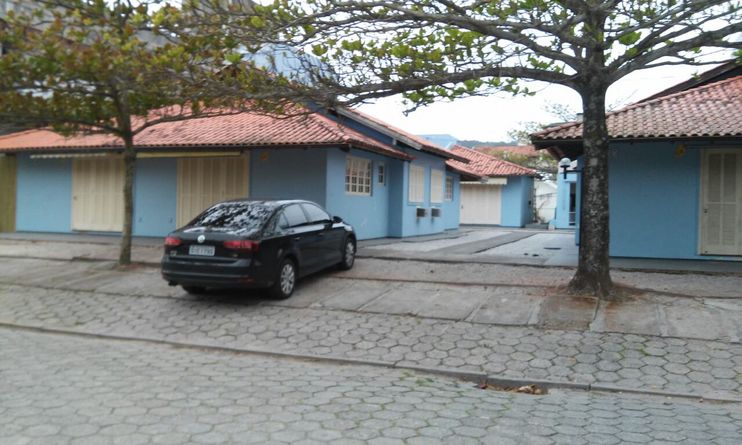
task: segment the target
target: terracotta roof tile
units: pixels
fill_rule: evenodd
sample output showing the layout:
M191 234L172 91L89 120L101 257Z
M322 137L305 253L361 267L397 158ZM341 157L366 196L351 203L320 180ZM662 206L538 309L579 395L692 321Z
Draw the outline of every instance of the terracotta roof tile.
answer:
M609 134L612 139L697 137L742 136L742 75L732 78L644 102L634 104L606 115ZM533 141L570 140L577 140L582 138L582 122L572 122L532 134Z
M140 149L177 148L206 148L229 147L239 148L309 146L350 146L402 159L412 159L408 155L397 149L337 123L319 114L305 114L283 118L255 113L246 112L237 114L208 117L158 124L143 131L134 138L135 146ZM22 131L0 137L0 152L29 151L64 151L90 149L121 149L122 141L108 135L81 135L66 138L48 129Z
M452 160L447 161L447 165L456 168L462 168L474 172L480 176L484 177L503 176L535 176L538 174L535 170L518 165L513 163L498 159L490 155L473 150L456 144L452 149L452 152L469 160L469 164L464 164L458 161Z

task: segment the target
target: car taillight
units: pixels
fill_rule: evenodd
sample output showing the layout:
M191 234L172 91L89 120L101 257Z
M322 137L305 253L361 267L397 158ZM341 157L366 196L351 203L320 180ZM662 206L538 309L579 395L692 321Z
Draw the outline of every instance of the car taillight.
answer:
M168 235L165 239L165 246L174 247L178 246L183 242L180 238L169 236Z
M228 249L237 250L243 252L257 252L259 248L260 242L251 240L230 240L223 243L224 247Z

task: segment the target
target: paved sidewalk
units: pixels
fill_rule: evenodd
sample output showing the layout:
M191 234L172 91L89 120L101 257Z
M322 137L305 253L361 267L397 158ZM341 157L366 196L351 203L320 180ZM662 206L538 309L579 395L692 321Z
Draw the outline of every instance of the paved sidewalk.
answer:
M533 269L543 270L547 267L552 267L573 269L577 263L577 252L571 232L487 227L464 227L458 230L432 235L401 239L397 238L366 240L359 242L359 257L392 260L412 260L434 262L514 266L537 266ZM0 233L0 257L63 259L117 260L119 237L107 235L37 233ZM712 261L612 258L611 265L615 270L727 275L732 273L742 277L742 261ZM158 237L134 237L131 260L142 264L158 265L161 260L163 239Z
M0 289L0 323L5 324L117 337L145 339L196 345L364 362L437 371L471 372L488 376L529 381L542 380L593 389L608 388L687 395L727 400L742 400L742 344L646 336L535 329L527 327L509 327L407 316L349 312L308 308L301 309L264 305L231 304L206 297L191 300L140 296L129 296L2 285Z
M516 267L513 272L500 266L483 268L474 264L465 268L455 266L425 263L396 264L374 260L359 260L354 271L339 274L328 271L302 281L294 295L286 301L274 301L259 292L213 292L208 297L216 301L261 301L266 304L302 308L311 308L414 316L503 326L530 326L550 329L581 330L603 333L616 332L630 334L739 342L742 335L742 298L679 297L647 292L619 304L602 302L592 298L576 298L563 295L555 287L518 283L517 279L528 280ZM129 296L150 296L190 298L181 288L168 286L156 268L140 267L124 271L116 269L113 262L60 261L29 259L6 259L0 269L0 283L25 285L64 290L78 290ZM414 274L414 281L393 275L403 267ZM725 281L716 276L715 288L710 286L706 290L718 291ZM537 277L547 284L550 275L541 274ZM500 285L500 281L516 283Z
M363 444L479 444L616 444L620 443L737 444L742 440L742 410L739 405L703 403L643 396L557 391L541 396L535 396L477 389L473 384L406 371L360 366L342 366L187 348L176 349L163 345L109 341L12 331L0 328L0 376L0 443L96 444L220 443Z

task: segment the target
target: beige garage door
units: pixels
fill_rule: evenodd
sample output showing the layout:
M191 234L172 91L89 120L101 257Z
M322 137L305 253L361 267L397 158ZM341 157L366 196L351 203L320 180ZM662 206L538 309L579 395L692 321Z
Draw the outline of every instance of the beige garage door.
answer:
M116 157L103 157L99 158L78 158L73 160L72 193L72 230L114 232L123 230L124 211L123 198L124 169L123 159Z
M501 185L466 184L461 183L461 209L460 224L480 224L499 225L501 222Z
M247 156L238 157L200 158L187 158L178 160L177 207L177 227L183 226L208 207L215 203L226 200L247 197L249 193L249 165Z

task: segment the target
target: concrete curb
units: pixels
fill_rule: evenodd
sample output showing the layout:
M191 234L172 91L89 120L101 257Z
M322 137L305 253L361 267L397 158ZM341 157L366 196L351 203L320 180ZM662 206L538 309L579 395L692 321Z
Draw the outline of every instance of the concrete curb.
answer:
M558 389L626 393L664 397L691 399L725 403L741 403L742 398L697 395L662 391L623 388L606 384L590 384L574 382L556 381L523 378L519 379L497 375L489 375L482 373L445 368L434 368L410 365L400 365L396 363L348 358L329 355L323 356L308 354L283 352L259 348L237 348L208 344L197 344L155 339L144 337L134 337L73 331L35 326L29 326L0 322L0 328L47 334L53 334L84 338L163 345L175 348L236 354L251 354L269 357L348 365L368 366L419 372L432 375L438 375L475 383L486 383L506 387L516 387L532 385L547 389Z
M46 261L69 262L106 262L117 263L116 259L89 257L56 258L36 256L29 256L25 255L21 256L17 255L8 255L0 254L0 258L5 258L25 260L41 260ZM137 261L132 261L130 265L133 266L156 267L160 267L160 262L153 262L145 261L141 262Z

